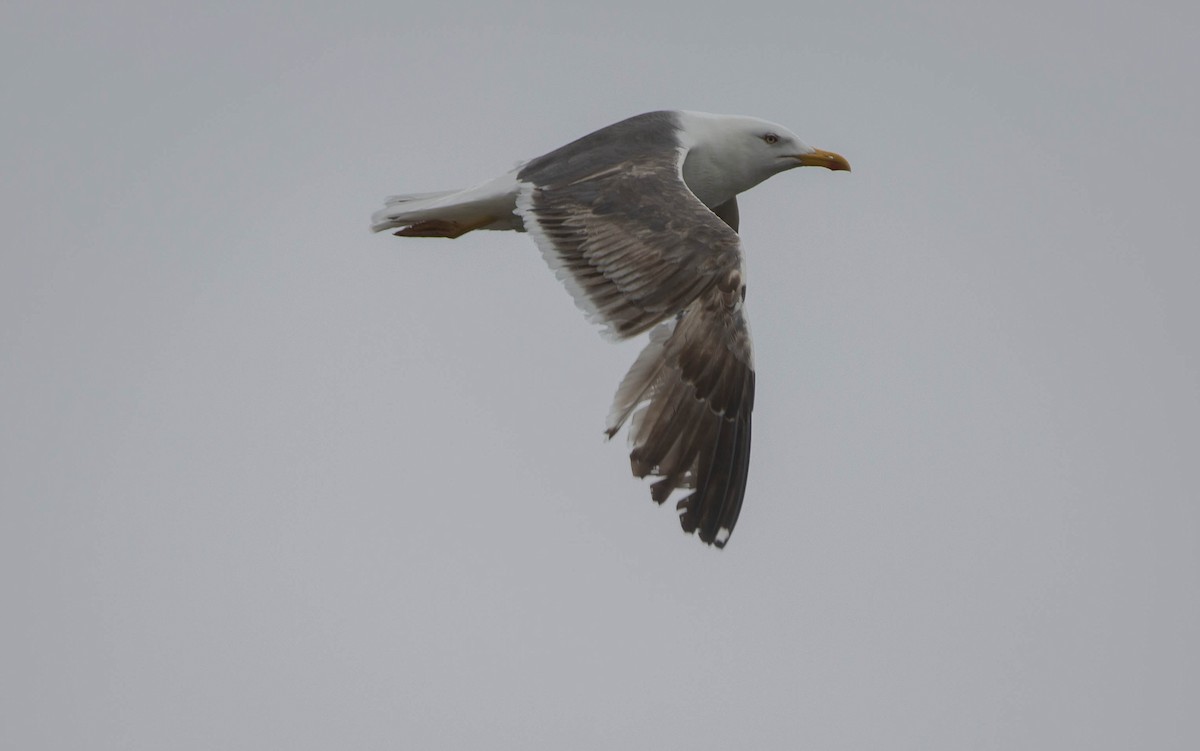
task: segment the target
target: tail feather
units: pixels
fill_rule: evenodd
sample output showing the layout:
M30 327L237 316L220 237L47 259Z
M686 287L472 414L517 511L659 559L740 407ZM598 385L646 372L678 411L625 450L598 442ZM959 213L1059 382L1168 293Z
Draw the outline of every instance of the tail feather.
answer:
M477 229L517 229L519 225L515 213L516 179L510 174L467 189L395 195L388 197L383 208L373 213L371 229L375 232L400 228L402 236L458 236L441 232L432 235L422 228L409 233L405 228L426 227L451 227Z
M401 194L389 196L384 199L385 207L391 208L403 204L419 201L423 201L441 198L460 191L452 190L446 191L439 191L419 193Z

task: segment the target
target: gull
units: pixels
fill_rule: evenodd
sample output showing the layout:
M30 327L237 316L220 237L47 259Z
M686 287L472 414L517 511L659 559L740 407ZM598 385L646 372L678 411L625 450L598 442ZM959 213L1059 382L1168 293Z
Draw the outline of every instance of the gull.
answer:
M474 230L511 230L528 233L582 311L612 339L625 339L648 331L650 339L617 389L605 430L610 439L628 422L632 473L638 478L655 477L650 497L660 505L679 490L676 506L682 528L712 546L724 547L738 519L747 485L755 379L751 338L743 308L746 291L736 196L778 173L804 165L849 171L851 165L840 155L808 146L786 127L756 118L671 110L641 114L603 128L478 185L461 190L391 196L372 218L372 229L407 238L456 238Z

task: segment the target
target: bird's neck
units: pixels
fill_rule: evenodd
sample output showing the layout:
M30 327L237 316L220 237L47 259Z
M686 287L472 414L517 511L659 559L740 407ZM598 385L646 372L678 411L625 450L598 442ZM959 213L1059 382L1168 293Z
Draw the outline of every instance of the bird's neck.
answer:
M740 118L691 112L680 112L680 145L686 151L682 171L685 184L709 209L718 206L774 175L745 152L743 129L729 127L732 122Z
M683 179L688 188L709 208L716 207L765 180L770 175L761 175L746 169L744 161L729 157L722 149L700 144L689 149L685 157L682 170Z

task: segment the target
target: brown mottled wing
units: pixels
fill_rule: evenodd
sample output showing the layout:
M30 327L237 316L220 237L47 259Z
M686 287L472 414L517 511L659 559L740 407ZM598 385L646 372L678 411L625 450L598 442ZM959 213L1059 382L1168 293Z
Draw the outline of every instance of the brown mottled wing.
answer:
M697 532L703 541L723 548L739 517L747 481L755 384L752 347L742 304L745 290L739 269L725 273L677 318L652 330L649 342L619 387L609 420L608 433L610 437L630 418L631 465L635 477L651 475L662 478L652 484L652 499L661 504L676 488L694 491L676 504L684 531Z
M553 269L592 320L607 325L609 334L621 339L643 332L683 310L723 275L740 266L740 245L737 233L698 200L684 184L680 166L682 158L673 113L649 113L606 128L526 164L517 175L520 186L516 211Z

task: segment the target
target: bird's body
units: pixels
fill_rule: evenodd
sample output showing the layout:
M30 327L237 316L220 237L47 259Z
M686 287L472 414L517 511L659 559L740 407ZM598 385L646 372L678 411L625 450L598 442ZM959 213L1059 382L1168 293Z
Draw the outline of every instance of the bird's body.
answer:
M403 237L456 237L476 229L527 231L583 310L617 339L651 330L649 342L618 389L607 431L610 437L629 420L633 474L661 478L652 485L652 498L661 504L676 488L694 491L677 503L684 531L698 531L703 541L723 547L737 520L746 487L754 390L753 354L742 306L745 294L736 196L780 171L806 165L849 170L842 156L810 148L783 127L753 118L675 111L645 113L609 126L517 167L514 171L466 190L394 196L372 217L374 231L394 229Z

